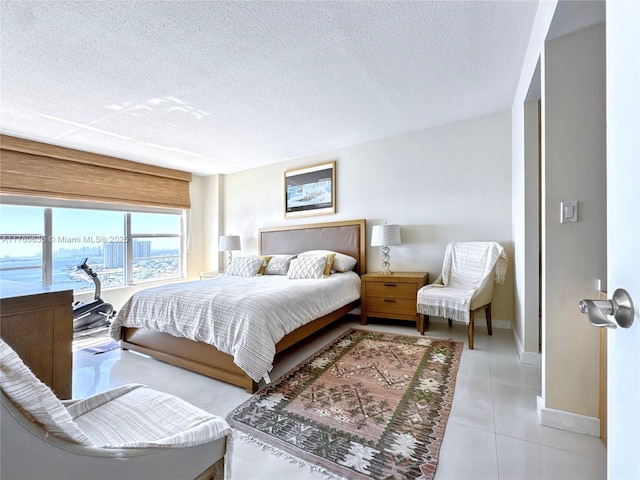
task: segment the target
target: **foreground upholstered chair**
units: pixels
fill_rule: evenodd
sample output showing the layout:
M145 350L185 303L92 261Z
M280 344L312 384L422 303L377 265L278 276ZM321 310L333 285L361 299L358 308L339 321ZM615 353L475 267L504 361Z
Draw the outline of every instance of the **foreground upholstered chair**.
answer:
M468 339L469 349L474 349L474 327L475 313L484 308L488 332L492 336L491 313L491 304L493 296L494 283L504 283L507 266L507 257L502 246L496 242L458 242L447 244L442 272L435 282L420 289L417 295L417 311L420 315L419 327L423 335L430 316L435 316L447 318L451 327L453 321L463 322L468 325Z
M46 385L39 381L10 347L0 339L1 435L1 474L3 480L20 479L36 480L41 479L120 479L224 479L224 458L231 431L225 420L198 408L176 397L136 384L126 385L80 401L61 402Z

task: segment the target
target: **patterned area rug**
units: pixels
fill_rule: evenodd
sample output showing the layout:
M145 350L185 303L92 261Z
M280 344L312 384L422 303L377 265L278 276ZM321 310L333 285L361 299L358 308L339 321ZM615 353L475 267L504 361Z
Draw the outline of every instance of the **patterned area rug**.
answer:
M439 452L451 406L463 344L451 340L373 332L352 329L284 375L275 383L264 388L226 417L232 427L265 445L276 448L329 474L350 479L432 479L435 473Z

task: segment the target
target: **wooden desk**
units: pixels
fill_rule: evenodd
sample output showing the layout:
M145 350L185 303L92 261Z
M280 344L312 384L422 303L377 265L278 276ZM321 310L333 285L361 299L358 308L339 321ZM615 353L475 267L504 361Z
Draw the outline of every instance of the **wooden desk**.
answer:
M23 289L7 288L3 282L0 303L0 337L11 346L38 378L50 387L60 399L69 399L72 395L72 388L73 290L50 290L40 287Z

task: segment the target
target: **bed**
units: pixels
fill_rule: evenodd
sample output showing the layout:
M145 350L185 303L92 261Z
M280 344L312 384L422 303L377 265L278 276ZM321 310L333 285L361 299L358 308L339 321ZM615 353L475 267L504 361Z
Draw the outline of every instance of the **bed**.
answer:
M152 357L244 388L252 394L257 390L259 379L254 370L249 373L237 364L246 366L246 361L252 354L255 345L217 348L212 344L216 341L191 340L178 331L163 327L161 332L150 320L138 327L126 326L131 322L119 314L112 326L112 336L121 340L122 348L142 353ZM355 220L283 227L261 228L258 233L259 255L284 255L316 250L328 250L338 252L357 259L351 275L359 276L365 273L366 265L366 220ZM344 316L359 305L359 294L357 297L336 306L331 311L310 319L285 335L273 347L272 363L274 356ZM177 301L169 300L173 286L164 286L136 293L121 310L130 311L130 303L146 292L156 292L158 297L166 296L165 308L172 312ZM186 288L193 287L194 291L189 295L207 297L203 293L216 279L184 283ZM326 279L314 281L337 280L332 274ZM215 302L205 307L216 309ZM299 280L299 285L306 284L308 280ZM254 322L252 328L259 329ZM260 309L254 309L255 315ZM242 299L235 303L243 303ZM335 277L345 274L338 273ZM268 379L267 374L262 377Z

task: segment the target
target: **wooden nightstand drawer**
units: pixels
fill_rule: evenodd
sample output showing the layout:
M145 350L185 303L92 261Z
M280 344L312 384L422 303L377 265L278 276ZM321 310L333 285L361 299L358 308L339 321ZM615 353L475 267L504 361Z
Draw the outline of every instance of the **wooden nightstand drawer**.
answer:
M390 274L369 273L362 276L361 315L361 324L366 325L368 317L377 317L401 320L415 320L417 325L418 316L416 310L417 298L417 291L428 282L428 272L395 272Z
M374 297L388 297L410 299L416 299L418 289L416 283L384 282L375 282L371 282L367 284L367 297L371 296Z
M382 314L403 315L416 315L416 300L414 294L414 298L399 298L377 297L367 297L365 304L366 311Z

